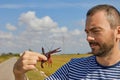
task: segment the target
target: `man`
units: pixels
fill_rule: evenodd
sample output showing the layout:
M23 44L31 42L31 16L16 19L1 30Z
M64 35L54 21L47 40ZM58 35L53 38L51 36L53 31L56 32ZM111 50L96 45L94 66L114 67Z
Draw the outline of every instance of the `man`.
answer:
M56 71L56 72L46 79L47 80L86 80L109 80L120 79L120 52L119 48L120 32L120 14L118 10L114 7L110 5L106 5L106 4L104 5L98 5L92 8L87 12L87 16L86 23L85 31L87 35L87 40L92 50L92 52L90 52L94 55L89 57L83 58L73 59L69 62ZM36 64L38 60L46 60L46 57L42 55L36 53L30 52L24 52L24 53L16 63L14 67L14 72L16 79L17 80L24 80L24 73L28 71L29 70L35 69L35 64Z

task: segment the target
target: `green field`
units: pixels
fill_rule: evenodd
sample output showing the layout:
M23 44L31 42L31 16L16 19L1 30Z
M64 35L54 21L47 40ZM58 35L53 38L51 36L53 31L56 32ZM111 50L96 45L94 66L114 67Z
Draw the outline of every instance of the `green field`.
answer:
M39 71L35 71L35 70L27 72L27 76L28 76L30 80L43 80L45 77L40 74L40 71L42 71L48 76L55 72L55 71L67 62L72 58L77 58L89 56L88 54L78 54L80 55L74 54L65 54L67 55L63 54L65 55L53 55L52 58L53 62L52 67L47 65L48 64L44 64L44 68L41 68L40 66L40 62L35 66L37 67Z
M44 63L44 68L41 68L40 63L39 61L38 64L36 66L38 70L38 71L33 70L26 73L27 77L28 75L29 80L44 80L45 77L39 73L41 72L39 71L43 71L47 76L49 76L53 73L59 68L73 58L79 58L88 56L91 54L63 54L59 55L52 55L52 59L53 61L52 66L48 66L47 62L45 65ZM18 57L18 55L4 55L0 56L0 63L12 57Z
M18 54L11 55L7 54L3 55L1 55L0 58L0 63L10 58L14 57L18 57Z

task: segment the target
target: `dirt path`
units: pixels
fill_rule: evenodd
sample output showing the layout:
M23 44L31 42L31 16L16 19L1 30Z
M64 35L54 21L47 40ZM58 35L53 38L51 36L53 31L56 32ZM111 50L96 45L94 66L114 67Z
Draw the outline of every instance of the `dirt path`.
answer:
M14 80L13 70L13 66L17 59L15 58L16 57L12 58L0 64L0 80Z
M8 59L10 60L5 61L0 64L0 80L15 80L13 73L13 68L15 61L16 63L17 58L13 57L15 58ZM41 76L47 77L45 73L43 71L39 71ZM28 78L28 80L29 80L29 79Z

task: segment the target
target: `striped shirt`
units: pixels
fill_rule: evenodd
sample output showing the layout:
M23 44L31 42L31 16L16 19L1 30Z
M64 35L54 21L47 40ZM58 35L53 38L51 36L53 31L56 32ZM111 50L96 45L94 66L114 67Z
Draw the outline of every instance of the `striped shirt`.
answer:
M96 60L96 57L94 56L89 56L91 57L81 58L77 58L71 59L71 61L66 64L59 69L53 74L49 77L44 80L120 80L120 62L116 63L115 65L109 66L103 66L99 64Z

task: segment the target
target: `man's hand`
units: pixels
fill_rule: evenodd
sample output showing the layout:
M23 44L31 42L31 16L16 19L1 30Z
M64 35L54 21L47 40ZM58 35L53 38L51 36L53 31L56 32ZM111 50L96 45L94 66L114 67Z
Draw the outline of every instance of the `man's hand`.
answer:
M27 71L36 69L36 66L35 66L37 63L37 61L46 60L47 60L46 56L43 55L38 53L29 51L25 51L20 57L15 64L13 70L15 76L15 80L25 80L25 74Z

